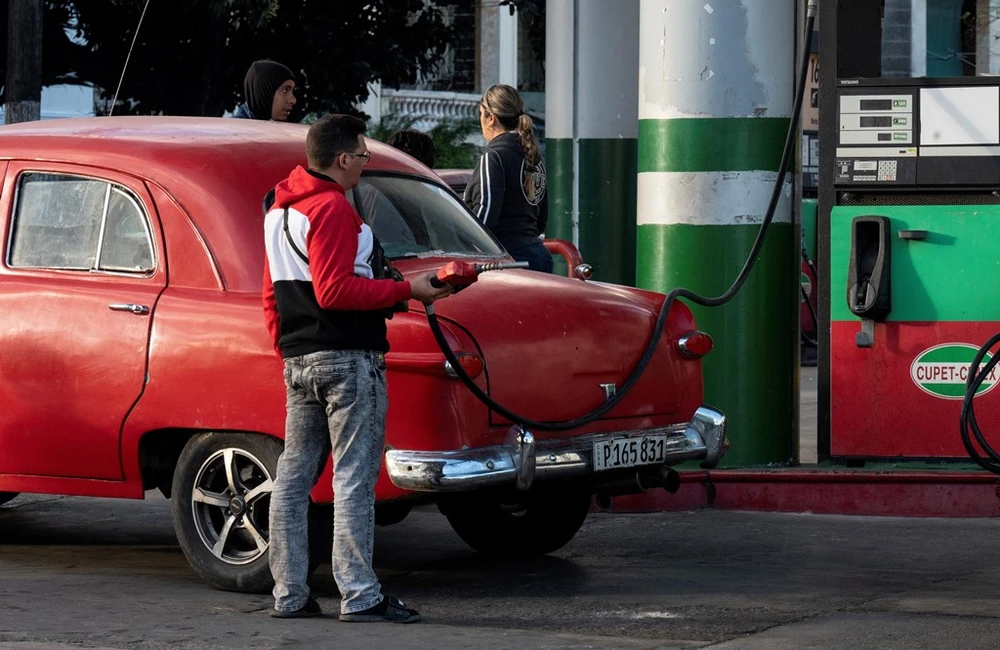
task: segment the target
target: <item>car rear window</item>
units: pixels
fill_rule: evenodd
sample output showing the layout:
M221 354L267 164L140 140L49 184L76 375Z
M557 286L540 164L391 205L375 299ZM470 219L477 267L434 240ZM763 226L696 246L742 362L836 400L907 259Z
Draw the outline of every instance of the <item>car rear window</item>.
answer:
M99 179L41 172L30 172L20 175L8 264L13 267L44 268L67 270L148 273L154 269L154 256L149 221L139 201L124 187Z
M413 177L374 174L363 176L351 195L355 206L364 221L370 226L389 257L426 254L450 254L466 256L501 256L505 254L501 247L452 192L445 188Z

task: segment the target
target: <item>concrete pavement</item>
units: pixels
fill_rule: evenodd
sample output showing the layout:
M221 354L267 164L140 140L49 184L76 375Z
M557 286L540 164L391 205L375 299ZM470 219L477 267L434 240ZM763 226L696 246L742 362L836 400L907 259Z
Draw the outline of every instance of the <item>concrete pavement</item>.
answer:
M552 556L526 561L489 561L466 549L435 510L423 507L399 525L377 530L376 566L385 588L420 609L426 622L409 626L343 624L335 620L282 621L267 617L270 597L213 591L194 574L177 547L170 525L168 501L152 495L147 502L21 496L0 511L0 646L25 650L61 648L369 648L693 648L1000 648L1000 556L996 553L1000 519L917 519L799 515L706 510L642 515L593 514L575 540ZM338 597L327 563L312 577L313 590L326 612L336 614Z

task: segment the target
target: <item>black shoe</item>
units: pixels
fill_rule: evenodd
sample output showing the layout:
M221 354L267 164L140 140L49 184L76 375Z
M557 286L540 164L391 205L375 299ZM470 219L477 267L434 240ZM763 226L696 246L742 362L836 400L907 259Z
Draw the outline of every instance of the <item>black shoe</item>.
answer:
M384 596L382 601L377 605L361 611L344 614L340 614L339 619L346 622L376 622L411 623L421 621L421 616L417 611L406 607L404 603L395 598L388 596Z
M299 609L288 611L284 611L273 609L270 613L271 617L282 618L304 618L319 617L323 615L321 608L317 602L310 596L305 605Z

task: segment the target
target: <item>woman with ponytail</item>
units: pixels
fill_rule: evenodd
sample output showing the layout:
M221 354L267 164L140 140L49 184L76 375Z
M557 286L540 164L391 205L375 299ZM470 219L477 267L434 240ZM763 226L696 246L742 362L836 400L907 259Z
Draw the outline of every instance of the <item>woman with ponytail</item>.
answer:
M532 270L552 272L554 262L539 237L544 231L547 219L546 177L532 120L524 111L523 99L517 90L507 85L493 85L483 95L479 107L481 129L487 144L465 191L465 202L479 219L494 235L515 260L528 262Z

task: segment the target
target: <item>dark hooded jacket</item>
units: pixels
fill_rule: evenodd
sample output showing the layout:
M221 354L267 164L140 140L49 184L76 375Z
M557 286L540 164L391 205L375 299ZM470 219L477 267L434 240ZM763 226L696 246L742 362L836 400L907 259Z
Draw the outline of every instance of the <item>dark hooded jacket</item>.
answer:
M526 162L519 135L511 131L497 136L487 144L466 188L464 198L465 202L477 217L497 238L507 250L514 250L537 242L546 227L547 215L546 174L542 161L533 166ZM531 196L526 189L529 185L535 189ZM526 182L530 176L531 183Z
M295 81L295 77L289 68L277 62L268 60L261 60L252 64L246 74L244 81L244 94L246 101L237 108L233 116L234 118L267 120L271 120L272 108L275 94L282 84L289 80Z
M273 204L267 206L264 226L266 255L264 268L263 299L266 323L276 349L286 358L323 350L361 350L388 351L385 309L410 297L410 283L378 278L373 267L377 242L369 226L363 222L346 197L343 188L332 179L298 166L288 177L275 187Z

